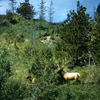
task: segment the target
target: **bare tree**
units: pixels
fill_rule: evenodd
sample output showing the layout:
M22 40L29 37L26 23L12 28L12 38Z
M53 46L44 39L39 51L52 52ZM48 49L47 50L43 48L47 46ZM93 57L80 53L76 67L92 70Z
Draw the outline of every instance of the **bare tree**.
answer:
M16 8L15 6L17 2L14 0L9 0L10 2L10 4L9 4L11 7L11 9L12 12L13 14Z
M38 5L40 10L39 13L39 19L43 19L41 20L45 19L46 6L45 5L46 1L45 3L43 0L40 1L42 2Z
M53 8L54 10L53 5L53 1L51 0L51 3L49 9L49 22L52 23L53 19L53 12L54 14Z

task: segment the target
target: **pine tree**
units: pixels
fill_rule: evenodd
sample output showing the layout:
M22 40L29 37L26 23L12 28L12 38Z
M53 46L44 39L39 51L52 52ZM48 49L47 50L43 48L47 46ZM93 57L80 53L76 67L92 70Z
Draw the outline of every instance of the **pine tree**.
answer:
M17 1L16 3L15 0L8 0L10 1L9 5L11 6L11 9L7 9L6 11L7 19L11 22L13 22L14 13L16 9L15 4L16 6Z
M98 6L96 10L99 15L100 12L100 4L98 4Z
M38 5L40 10L39 13L39 19L45 20L43 19L45 19L45 15L46 9L45 5L46 1L45 3L43 0L40 1L42 2Z
M93 27L93 31L94 35L93 35L95 39L94 38L93 44L93 48L92 46L93 50L93 56L95 59L96 63L100 64L100 58L99 60L100 56L100 4L98 4L94 17L95 17L95 21L96 21Z
M67 14L67 18L64 25L63 31L64 31L62 35L63 38L67 44L66 51L67 49L67 51L71 56L73 58L74 64L79 64L80 60L81 60L83 59L79 59L88 52L88 45L87 45L89 41L89 39L88 34L90 30L89 25L90 27L89 18L90 20L89 14L85 14L86 8L81 5L80 4L79 0L77 3L77 12L73 11L75 10L71 11L69 12L71 13Z
M53 13L54 13L53 9L52 5L53 7L53 1L51 0L51 3L49 9L49 22L52 23L53 19Z
M24 0L26 1L24 3L20 3L20 6L18 7L16 12L22 16L27 19L28 19L35 17L33 16L37 14L36 13L34 8L35 7L31 5L28 0Z
M46 9L45 5L46 1L45 3L43 0L40 1L42 2L38 5L40 10L39 11L39 17L40 21L39 26L39 33L41 38L41 31L43 27L42 23L42 19L43 21L45 19L45 15Z

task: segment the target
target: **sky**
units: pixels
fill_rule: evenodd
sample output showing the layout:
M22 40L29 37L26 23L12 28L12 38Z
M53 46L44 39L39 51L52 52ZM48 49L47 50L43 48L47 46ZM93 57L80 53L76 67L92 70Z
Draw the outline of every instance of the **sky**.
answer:
M67 17L67 15L69 12L69 11L74 9L76 12L77 8L77 2L78 0L56 0L52 0L53 2L53 9L54 7L53 12L54 10L53 18L53 22L60 22L64 21ZM92 17L93 17L94 8L98 8L97 7L100 2L100 0L80 0L79 1L81 2L79 3L87 8L86 13L91 15L89 16ZM9 0L0 0L0 7L1 5L0 10L0 14L6 14L6 10L11 8L9 5ZM38 4L42 3L41 2L41 0L29 0L29 3L33 5L35 9L36 12L39 12L39 8ZM17 8L20 4L21 3L22 3L26 0L14 0L17 2L16 6ZM50 7L51 0L45 0L44 1L45 3L46 1L45 6ZM49 20L49 16L47 11L46 13L45 18L48 22ZM37 16L36 14L35 18L39 18L38 14Z

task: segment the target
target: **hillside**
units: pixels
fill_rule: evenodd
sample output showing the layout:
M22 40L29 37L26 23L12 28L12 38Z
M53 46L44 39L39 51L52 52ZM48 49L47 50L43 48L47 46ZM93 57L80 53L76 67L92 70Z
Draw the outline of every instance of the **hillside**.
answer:
M68 38L68 33L65 37L65 29L68 29L69 27L65 27L63 23L52 23L52 25L50 25L48 21L42 20L42 21L35 19L28 20L23 18L18 15L14 14L16 15L13 15L13 20L8 20L6 15L1 15L2 20L0 20L0 92L1 96L0 99L5 100L22 100L20 99L27 100L59 100L93 100L91 99L99 100L100 94L99 89L100 91L100 85L99 87L100 81L100 69L96 63L95 64L92 58L91 61L91 67L88 62L89 56L88 52L82 51L84 55L78 56L78 61L76 58L75 60L75 55L76 51L71 52L71 50L74 50L75 46L71 47L73 46L67 42ZM69 80L67 85L66 83L60 75L56 72L58 68L56 63L59 63L61 67L65 63L64 59L70 60L69 61L64 68L65 73L66 72L79 72L80 74L79 81L80 79L81 83L76 84L75 80ZM27 75L31 75L35 80L36 81L32 84L26 77ZM86 43L88 43L87 40Z

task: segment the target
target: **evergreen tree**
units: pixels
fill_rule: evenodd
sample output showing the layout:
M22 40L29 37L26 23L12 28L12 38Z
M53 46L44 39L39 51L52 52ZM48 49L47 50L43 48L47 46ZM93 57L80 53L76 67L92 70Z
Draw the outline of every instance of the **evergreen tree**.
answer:
M39 19L45 20L43 19L45 19L45 15L46 9L45 5L46 1L45 3L43 0L40 1L42 2L38 5L40 10L39 13Z
M16 4L15 0L8 0L11 2L9 4L11 7L10 11L8 8L6 11L7 19L11 22L13 22L14 13L16 9L15 4L16 6Z
M99 4L96 11L98 12L96 12L97 14L97 25L96 26L98 34L99 34L100 30L100 4Z
M12 11L7 9L6 11L7 19L10 21L14 20L13 19L13 15Z
M35 6L33 6L28 2L30 1L25 0L25 2L24 3L20 3L20 6L18 7L16 12L22 16L27 19L33 18L36 13L34 7Z
M39 33L41 38L41 31L43 27L42 23L42 19L43 21L45 19L45 15L46 9L45 5L46 1L45 3L43 0L40 1L42 2L38 5L40 10L39 11L39 17L40 21L39 26Z
M98 17L100 17L100 5L99 3L95 12L94 10L94 19L97 23L98 20Z
M95 19L96 23L94 24L93 31L94 35L93 35L95 39L93 42L93 48L92 46L93 50L93 55L97 64L98 62L100 65L100 59L99 61L100 55L100 4L98 4L96 11L94 17L95 15Z
M53 7L53 1L51 0L51 3L49 9L49 22L52 23L53 19L53 13L54 13L53 9L52 5Z
M100 4L98 4L98 6L96 10L99 15L100 12Z
M67 51L73 59L74 64L78 64L80 61L83 55L87 55L86 54L88 51L88 45L89 39L88 34L90 30L89 25L90 27L89 18L90 20L89 14L85 14L86 8L81 5L80 4L79 0L77 3L77 12L73 11L75 10L71 11L69 12L71 13L67 14L67 18L64 25L62 37L65 41L67 44L66 49Z

